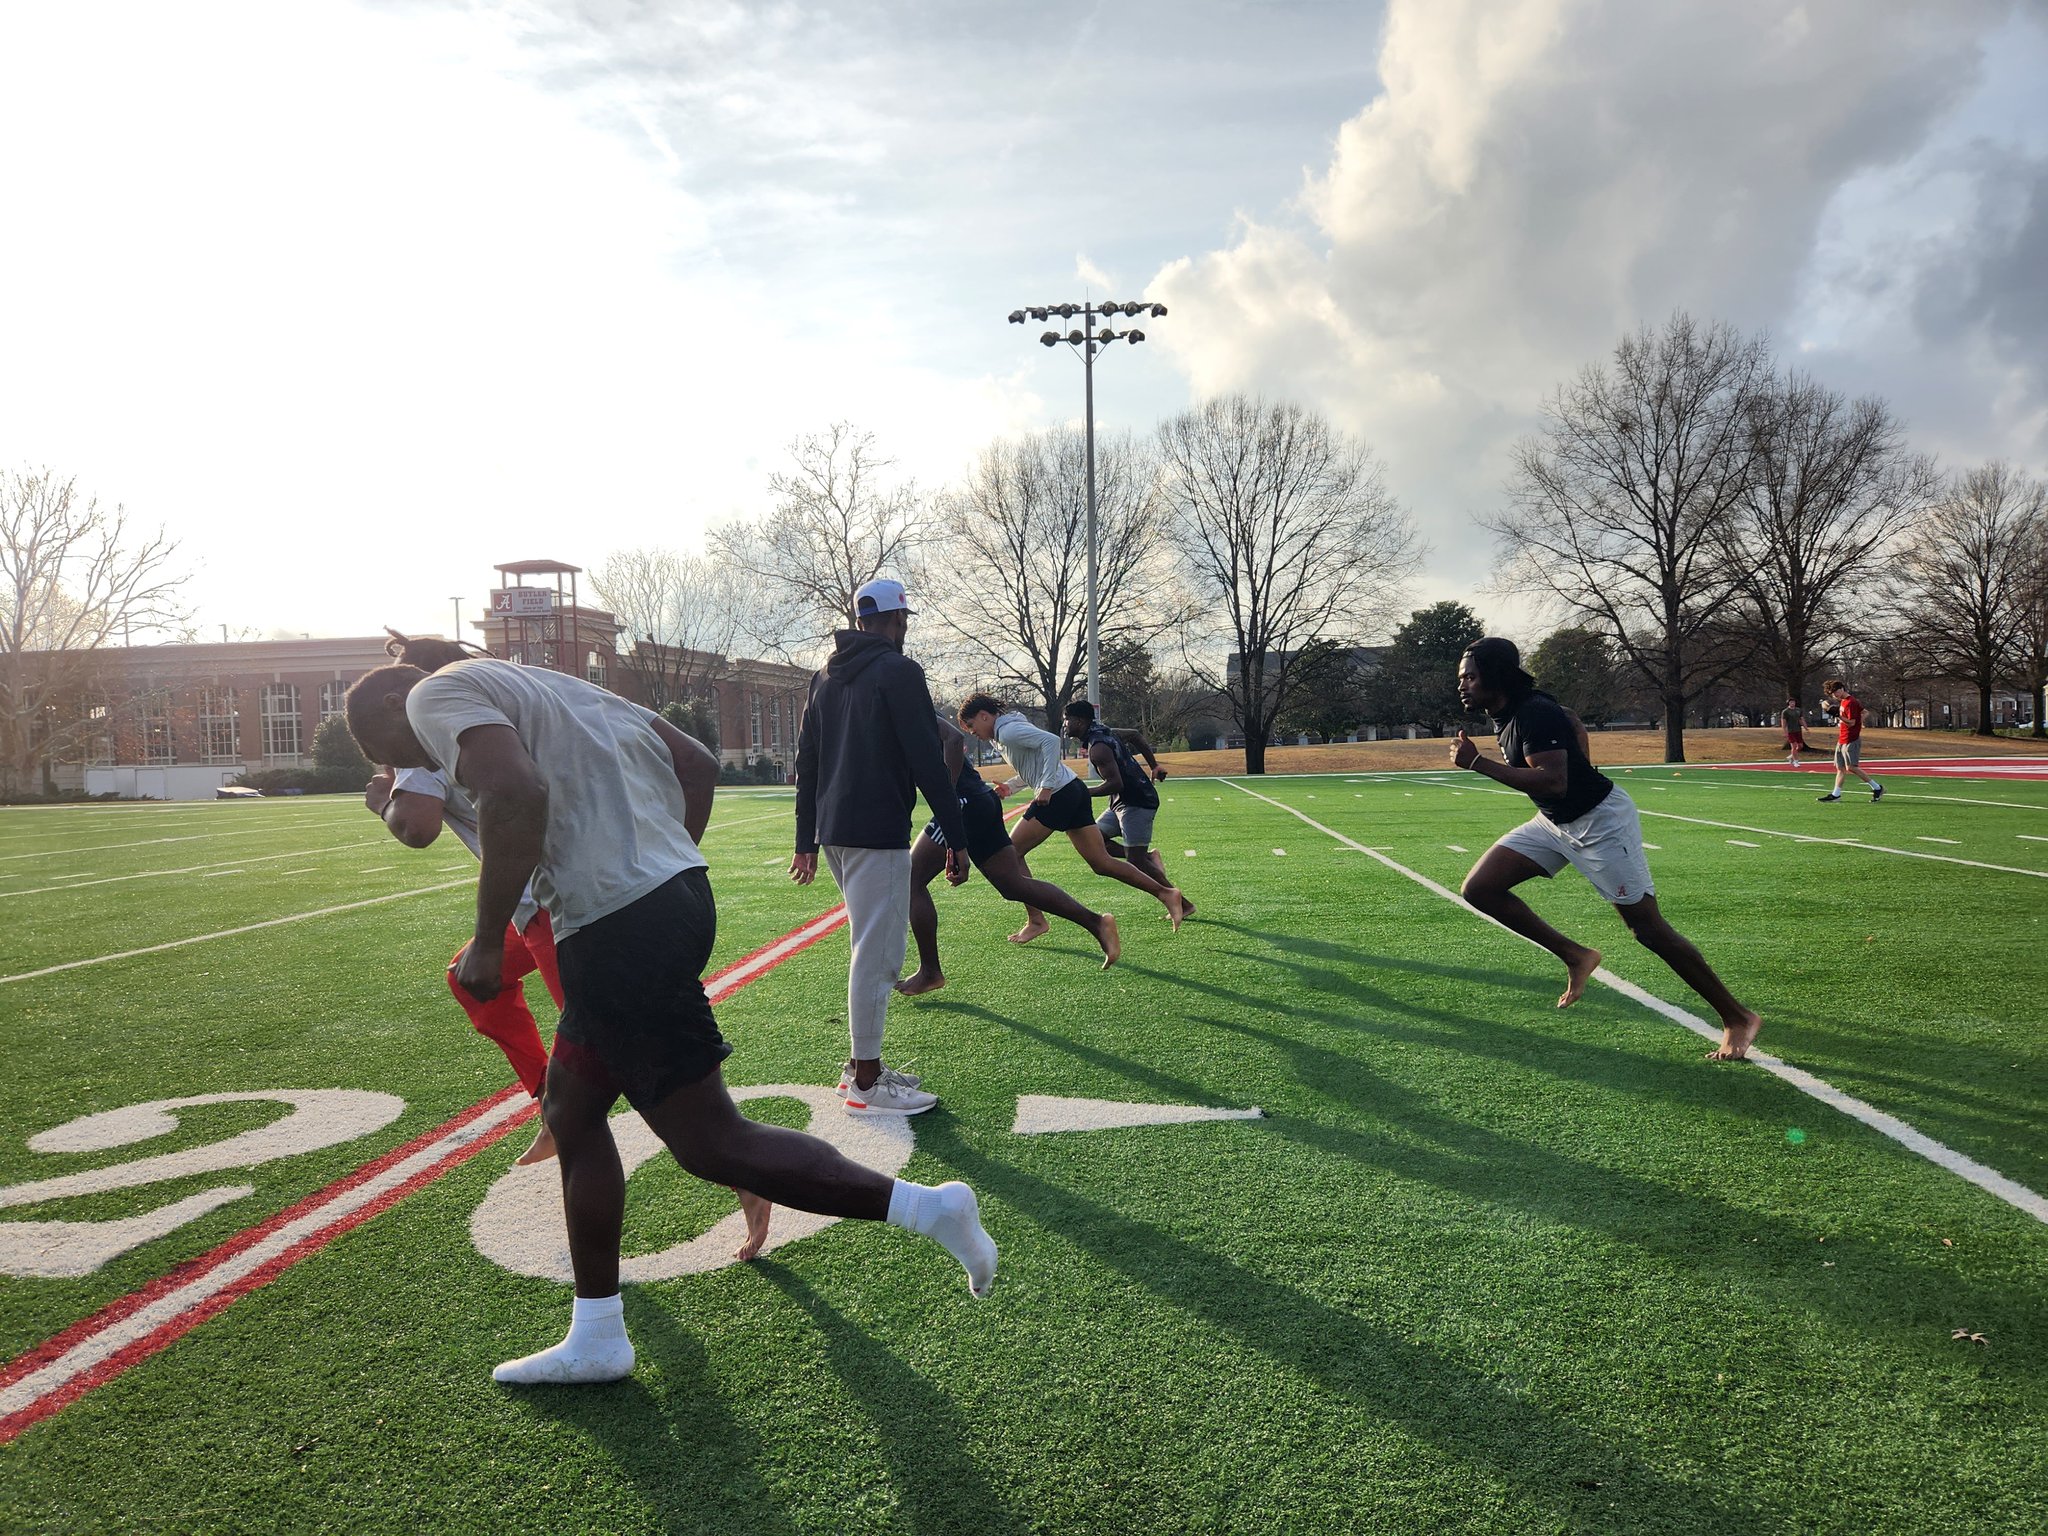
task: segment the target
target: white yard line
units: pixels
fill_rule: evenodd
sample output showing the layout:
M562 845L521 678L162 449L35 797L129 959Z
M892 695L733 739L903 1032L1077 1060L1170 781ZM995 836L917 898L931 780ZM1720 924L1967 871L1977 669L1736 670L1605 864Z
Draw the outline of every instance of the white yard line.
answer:
M1749 848L1761 848L1760 844L1739 839L1727 839L1726 842L1731 845Z
M1652 810L1638 806L1640 816L1671 820L1728 831L1739 831L1788 839L1800 843L1835 846L1996 871L2031 877L2048 879L2048 871L2033 870L1917 850L1900 849L1848 837L1830 838L1789 832ZM1492 788L1480 792L1525 799L1515 790Z
M1793 1087L1826 1104L2042 1222L2048 1223L2048 1199L2002 1174L1925 1135L1903 1121L1841 1091L1824 1080L1767 1053L1752 1049L1746 1060ZM1494 922L1445 886L1311 818L1305 812L1233 782L1239 791L1284 811L1354 850L1366 853L1380 863L1487 922ZM1718 1042L1722 1033L1717 1027L1602 967L1594 973L1595 978L1619 993L1711 1041Z
M12 861L33 858L50 858L71 857L92 852L199 840L218 839L239 836L274 834L278 829L273 827L260 828L247 828L221 833L195 833L148 839L128 843L91 845L81 848L69 848L0 855L0 860Z
M706 827L706 836L736 826L769 819L777 819L794 814L786 810L761 814L724 822L713 822Z
M454 889L472 883L463 879L285 916L229 929L81 960L66 962L30 971L0 976L0 984L12 983L224 938L423 895Z
M1919 835L1916 840L1927 842L1952 846L1960 845L1958 840L1924 835Z
M372 837L322 848L300 850L235 860L215 861L197 866L188 866L165 870L146 871L120 876L89 879L79 878L78 883L67 885L53 885L31 889L0 891L0 899L79 889L86 886L197 873L227 865L242 866L383 843L383 838ZM56 876L51 879L69 879L73 877ZM291 874L303 871L284 871Z

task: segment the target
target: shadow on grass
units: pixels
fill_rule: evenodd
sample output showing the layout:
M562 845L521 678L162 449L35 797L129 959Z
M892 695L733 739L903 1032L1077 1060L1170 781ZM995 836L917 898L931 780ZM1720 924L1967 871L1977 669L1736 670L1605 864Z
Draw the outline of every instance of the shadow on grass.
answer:
M825 1342L828 1361L871 1420L903 1526L914 1532L965 1531L999 1533L1029 1529L1004 1503L978 1463L963 1448L969 1437L960 1415L946 1396L819 1295L796 1272L769 1260L758 1271L806 1314Z
M1233 1265L1205 1249L975 1149L953 1126L940 1126L928 1137L929 1148L970 1180L985 1199L994 1196L1141 1286L1348 1403L1389 1420L1507 1484L1551 1513L1563 1529L1633 1524L1610 1504L1679 1531L1751 1531L1776 1523L1780 1512L1754 1504L1739 1488L1709 1488L1669 1478L1638 1459L1627 1446L1606 1441L1523 1401L1446 1355ZM1599 1486L1598 1510L1582 1486Z
M629 1479L645 1501L659 1529L672 1533L748 1531L773 1536L796 1531L754 1468L763 1449L759 1441L726 1411L701 1345L654 1300L629 1287L625 1302L628 1327L642 1361L659 1366L662 1389L657 1395L639 1376L606 1386L513 1389L530 1412L581 1431Z
M1208 1015L1189 1015L1188 1024L1260 1042L1278 1052L1301 1087L1347 1112L1368 1114L1400 1135L1379 1134L1301 1115L1268 1113L1272 1131L1307 1146L1472 1200L1497 1204L1561 1226L1601 1234L1679 1267L1749 1286L1764 1281L1775 1304L1830 1314L1861 1329L1879 1321L1909 1332L1925 1328L1930 1306L1961 1307L2014 1324L2039 1312L2031 1292L1975 1286L1933 1261L1923 1265L1861 1238L1844 1240L1838 1250L1870 1278L1855 1290L1784 1272L1789 1260L1809 1254L1816 1235L1813 1225L1556 1153L1532 1141L1511 1139L1435 1108L1425 1096L1378 1074L1353 1056L1251 1024ZM1215 1089L978 1005L955 1002L955 1007L1137 1084L1163 1101L1212 1103ZM1605 1066L1589 1081L1638 1088L1644 1069L1670 1078L1660 1091L1697 1109L1705 1100L1691 1064L1628 1058L1626 1067L1609 1053L1579 1047ZM1356 1032L1359 1020L1271 1003L1261 1005L1288 1023L1332 1024ZM1408 1037L1440 1048L1451 1044L1435 1032L1413 1031ZM1401 1033L1400 1027L1372 1026L1375 1034ZM1220 988L1207 988L1238 1003L1247 1001Z

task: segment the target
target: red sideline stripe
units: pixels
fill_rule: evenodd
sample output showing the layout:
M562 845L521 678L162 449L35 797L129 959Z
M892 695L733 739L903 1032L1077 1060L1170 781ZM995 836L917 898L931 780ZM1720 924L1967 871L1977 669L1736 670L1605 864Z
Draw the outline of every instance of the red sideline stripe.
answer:
M514 1116L475 1141L457 1148L360 1209L335 1220L205 1300L0 1421L0 1445L157 1352L242 1297L267 1284L338 1237L460 1166L531 1117L531 1112ZM355 1169L351 1173L97 1311L0 1368L0 1391L58 1360L76 1346L236 1257L293 1221L308 1216L524 1092L516 1084L473 1104L433 1129ZM818 930L759 970L725 989L728 996L835 931L846 919L843 904L811 920L721 970L706 985L710 991L719 980L812 927Z
M172 1290L199 1277L251 1247L285 1225L315 1211L482 1115L494 1106L523 1091L516 1084L469 1107L442 1124L397 1147L196 1258L184 1262L134 1292L111 1303L0 1368L0 1390L60 1357L77 1343L150 1304Z
M533 1117L531 1107L469 1143L453 1148L447 1155L365 1205L313 1233L253 1271L67 1381L28 1406L0 1420L0 1444L5 1444L27 1429L158 1352L248 1294L263 1287L346 1232L362 1224L466 1162ZM187 1270L186 1278L260 1239L260 1232L243 1234ZM290 1217L289 1212L264 1224L265 1231L273 1231ZM467 1112L436 1134L443 1134L475 1116ZM87 1323L105 1326L119 1319L94 1317ZM478 1107L480 1111L506 1098L500 1093ZM124 1316L136 1309L128 1305L119 1315ZM119 1301L105 1311L124 1307Z
M775 939L733 962L705 980L704 985L708 993L717 994L720 983L725 977L756 960L787 940L792 934L799 933L812 924L806 923ZM816 922L837 914L844 916L844 907L842 903L811 921ZM808 941L800 948L807 948L812 941ZM792 950L792 954L800 951Z

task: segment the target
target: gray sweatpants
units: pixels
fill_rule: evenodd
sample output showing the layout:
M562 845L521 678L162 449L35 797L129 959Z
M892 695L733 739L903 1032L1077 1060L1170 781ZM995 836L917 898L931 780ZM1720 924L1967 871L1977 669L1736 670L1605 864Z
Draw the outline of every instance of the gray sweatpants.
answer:
M852 950L848 989L848 1017L852 1056L859 1060L880 1059L888 1003L906 955L910 893L910 850L825 846L822 851L846 906Z

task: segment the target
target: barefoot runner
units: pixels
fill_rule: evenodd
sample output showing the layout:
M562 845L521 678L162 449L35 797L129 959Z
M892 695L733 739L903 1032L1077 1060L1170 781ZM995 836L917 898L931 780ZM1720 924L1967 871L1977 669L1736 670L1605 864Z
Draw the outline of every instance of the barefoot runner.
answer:
M1104 952L1103 969L1115 963L1121 948L1114 915L1091 912L1058 886L1028 876L1004 826L1000 797L966 758L964 733L941 717L937 719L947 766L954 774L965 824L969 858L992 887L1007 900L1023 904L1033 913L1048 911L1086 929ZM910 926L919 955L919 969L895 988L907 997L934 991L946 985L939 958L937 909L929 891L930 882L944 869L946 840L936 820L928 825L912 849Z
M1153 781L1166 777L1150 744L1135 730L1111 730L1098 722L1094 706L1084 698L1065 705L1064 720L1067 734L1082 745L1099 781L1089 789L1091 798L1108 797L1108 807L1095 822L1112 857L1127 860L1162 884L1171 884L1152 839L1160 801ZM1195 904L1183 894L1185 916L1195 915ZM1134 754L1142 754L1151 771L1140 767Z
M646 710L575 676L487 659L461 662L430 675L406 665L377 669L353 685L345 705L351 731L372 761L443 769L477 801L483 856L474 939L457 968L457 981L483 999L495 995L503 968L503 933L528 879L553 921L566 1003L546 1084L544 1112L556 1142L575 1290L571 1327L559 1345L496 1367L494 1379L519 1385L619 1380L634 1367L617 1283L626 1185L608 1115L621 1092L688 1172L801 1210L892 1223L937 1239L962 1263L975 1296L992 1286L997 1256L968 1185L918 1186L858 1165L821 1140L742 1116L726 1090L719 1065L728 1053L700 979L715 938L716 910L699 840L710 814L718 763L704 747Z
M1531 878L1549 878L1569 863L1618 911L1636 939L1664 962L1715 1010L1723 1026L1722 1043L1709 1059L1741 1060L1760 1029L1761 1017L1738 1002L1690 942L1674 930L1658 909L1634 803L1591 763L1583 725L1522 671L1516 646L1503 638L1478 640L1462 657L1456 685L1467 710L1484 709L1495 721L1502 761L1484 757L1461 729L1453 749L1453 763L1528 795L1540 813L1496 842L1468 873L1460 894L1480 912L1553 953L1568 969L1569 982L1557 1005L1576 1003L1601 960L1599 951L1577 943L1543 921L1512 889Z
M1060 737L1033 724L988 693L969 696L959 711L959 722L973 735L998 745L1018 775L1018 784L1031 784L1037 793L1011 836L1021 865L1031 851L1055 832L1064 832L1094 873L1129 884L1163 902L1176 932L1186 914L1186 903L1177 889L1110 855L1095 822L1087 787L1063 760ZM1027 943L1050 930L1041 914L1028 913L1026 926L1011 936L1012 942Z

